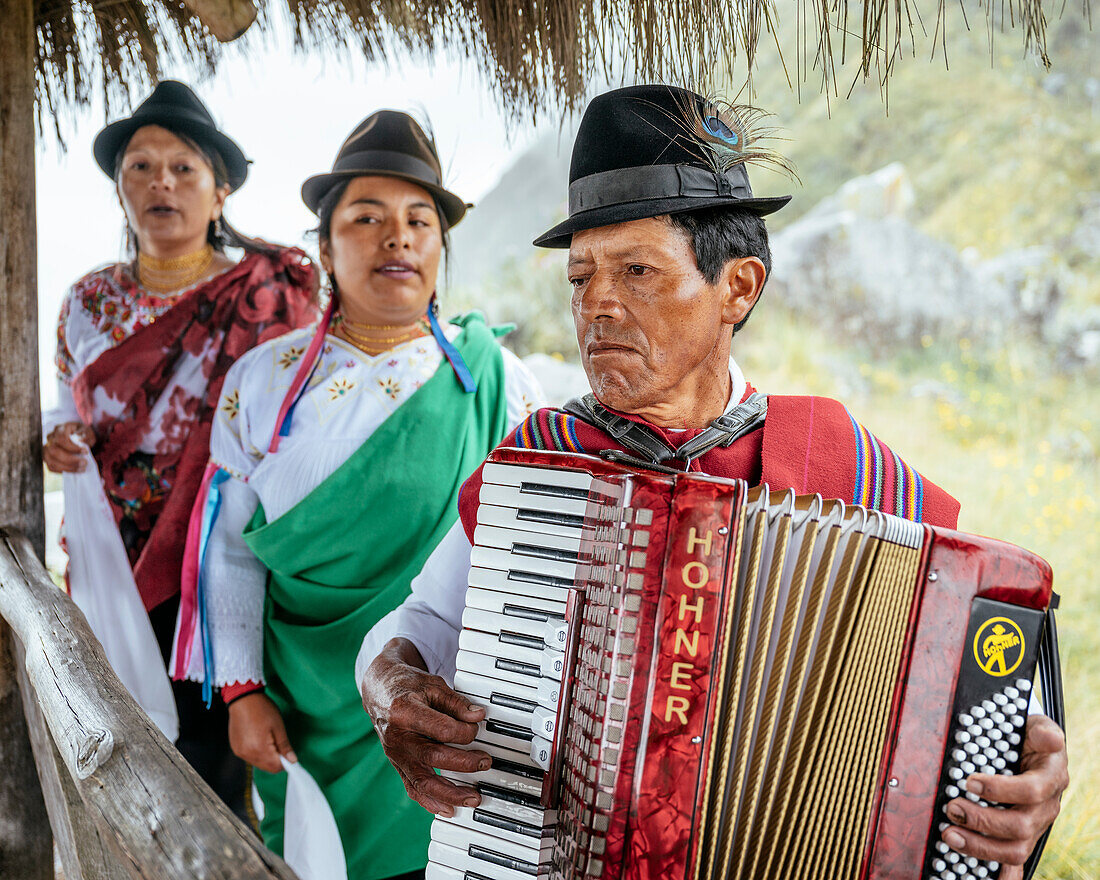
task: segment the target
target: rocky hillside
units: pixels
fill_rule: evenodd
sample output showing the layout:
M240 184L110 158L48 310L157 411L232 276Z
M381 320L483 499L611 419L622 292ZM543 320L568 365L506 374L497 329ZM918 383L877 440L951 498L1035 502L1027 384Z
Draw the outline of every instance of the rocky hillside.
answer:
M820 96L815 80L793 90L770 53L754 78L755 102L772 110L789 140L775 145L796 162L800 180L793 182L765 170L753 170L755 190L765 194L793 192L795 201L769 222L777 248L775 295L799 310L829 302L832 318L851 329L889 327L883 342L918 341L929 334L989 332L1010 322L1022 322L1038 337L1067 351L1066 364L1100 357L1100 257L1100 37L1069 11L1051 27L1048 51L1054 66L1048 73L1034 60L1019 57L1010 37L998 38L992 54L983 29L949 31L950 70L945 69L941 51L929 61L927 41L896 67L886 97L873 82L857 81L850 96ZM568 294L561 255L535 252L529 240L564 215L570 129L548 135L521 158L456 233L452 296L458 304L479 305L496 319L521 321L525 332L514 340L517 348L573 354L567 319L562 309ZM859 77L851 64L837 70L843 89Z

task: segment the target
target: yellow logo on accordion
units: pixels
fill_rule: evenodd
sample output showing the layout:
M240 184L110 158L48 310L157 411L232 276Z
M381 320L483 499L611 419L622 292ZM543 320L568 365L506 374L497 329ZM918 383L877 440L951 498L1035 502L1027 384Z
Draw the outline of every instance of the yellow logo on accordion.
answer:
M1025 648L1023 633L1015 622L1005 617L994 617L984 622L975 635L973 648L975 659L981 669L988 674L995 677L1002 677L1010 674L1016 670L1022 661Z

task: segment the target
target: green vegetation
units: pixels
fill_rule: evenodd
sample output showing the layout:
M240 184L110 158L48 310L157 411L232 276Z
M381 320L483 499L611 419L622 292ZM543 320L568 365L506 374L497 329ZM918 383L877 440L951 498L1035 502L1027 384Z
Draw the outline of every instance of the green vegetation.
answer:
M1100 876L1100 764L1090 752L1090 744L1100 741L1100 581L1094 572L1100 553L1100 389L1094 378L1058 373L1048 353L1030 339L1014 339L994 350L965 338L946 345L930 341L920 352L905 352L890 361L847 344L765 301L734 344L745 373L760 389L773 392L822 394L841 398L860 420L927 476L962 500L960 529L1003 539L1035 551L1051 563L1062 599L1059 620L1066 692L1072 782L1038 876L1047 880L1083 880Z
M848 180L898 161L905 166L917 196L911 218L922 230L962 251L972 247L982 259L1036 244L1052 247L1059 262L1073 272L1066 305L1100 304L1100 255L1074 234L1091 207L1093 223L1100 223L1100 137L1100 39L1072 9L1051 25L1048 52L1054 65L1049 73L1033 58L1022 58L1006 34L997 34L991 56L982 13L967 6L974 31L963 30L957 8L951 11L955 29L948 32L949 70L940 51L929 61L930 41L917 39L917 56L899 60L889 84L888 113L875 79L857 82L847 100L844 95L859 74L851 61L837 72L839 98L820 95L814 74L800 92L790 90L782 67L769 55L754 78L754 102L770 110L787 140L772 145L795 162L801 185L764 169L753 169L754 189L766 193L793 192L796 200L768 224L775 230L794 220Z

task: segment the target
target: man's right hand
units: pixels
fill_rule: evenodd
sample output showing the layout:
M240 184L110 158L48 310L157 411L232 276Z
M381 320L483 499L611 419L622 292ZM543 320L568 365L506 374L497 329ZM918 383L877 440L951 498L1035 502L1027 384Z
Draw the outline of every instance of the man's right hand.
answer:
M71 439L72 434L78 434L90 448L95 443L95 435L92 428L79 422L67 422L55 427L49 434L43 448L43 460L48 469L56 473L75 472L83 471L85 466L84 450Z
M428 674L425 663L416 647L406 639L396 638L389 641L369 667L362 685L363 706L371 718L386 755L402 777L408 795L430 812L443 816L453 816L455 806L478 806L481 798L473 788L454 784L436 774L433 769L466 773L487 770L491 765L491 757L483 751L454 748L447 743L470 744L476 735L478 722L484 720L485 711L454 691L438 676Z
M294 764L298 761L290 745L282 716L272 700L260 690L237 698L228 707L229 721L228 734L231 750L240 758L250 765L269 773L280 773L283 769L280 759L281 754Z

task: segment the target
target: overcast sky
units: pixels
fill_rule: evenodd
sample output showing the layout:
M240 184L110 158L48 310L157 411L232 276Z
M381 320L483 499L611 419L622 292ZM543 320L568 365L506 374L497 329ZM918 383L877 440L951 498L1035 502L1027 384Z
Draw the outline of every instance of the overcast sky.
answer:
M254 52L247 62L230 50L213 80L190 83L226 133L235 139L253 161L246 185L227 202L226 215L242 232L280 243L314 245L303 236L316 219L302 204L298 190L305 177L329 170L340 144L360 120L381 107L427 113L434 128L448 185L465 199L476 202L538 134L531 124L510 127L473 64L442 59L433 64L404 60L384 67L296 53L275 45L268 52ZM62 154L51 130L40 142L37 158L38 268L43 402L48 407L55 399L55 377L52 365L58 311L63 294L71 283L94 267L120 259L124 220L112 183L93 162L90 145L104 123L102 106L95 106L63 126L68 150ZM187 71L168 68L164 77L187 80Z

